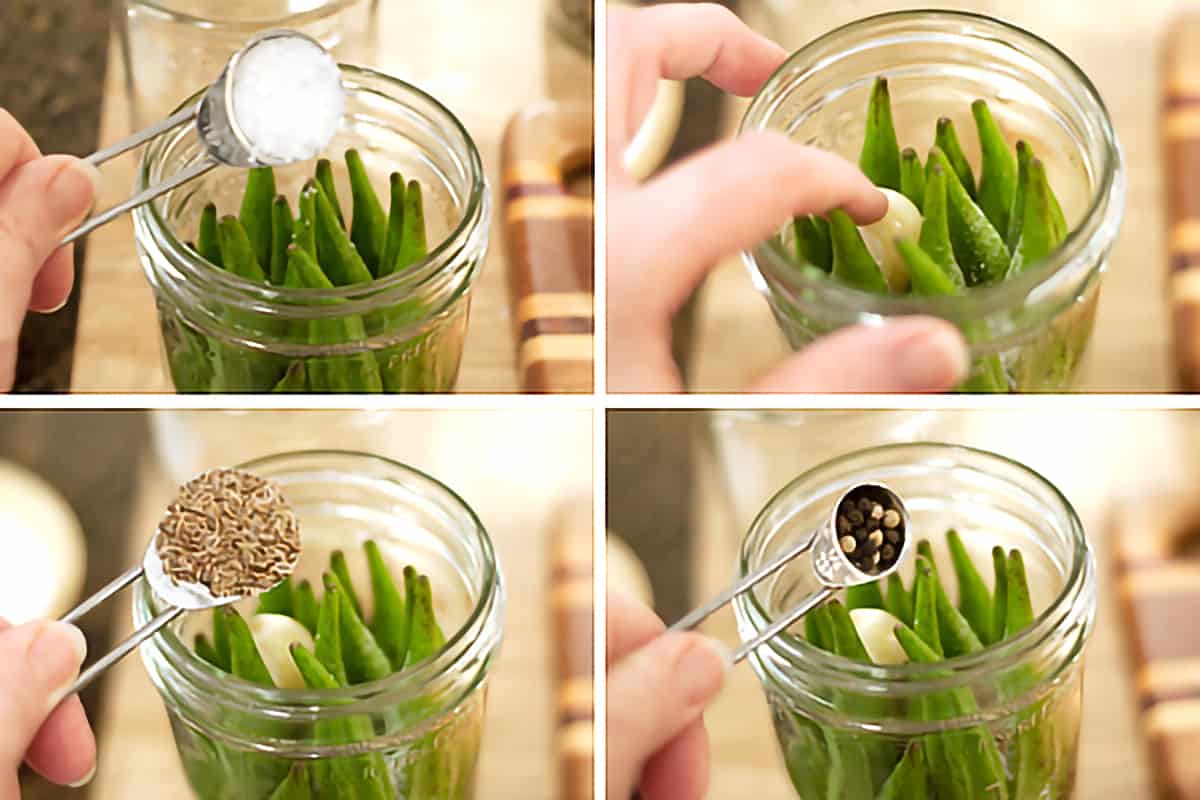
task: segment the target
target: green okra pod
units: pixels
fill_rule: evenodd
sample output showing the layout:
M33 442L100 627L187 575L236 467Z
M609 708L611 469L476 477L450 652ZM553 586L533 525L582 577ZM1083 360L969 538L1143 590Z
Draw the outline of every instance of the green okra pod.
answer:
M341 645L341 616L342 600L341 591L336 583L326 580L325 585L325 592L319 608L314 653L316 657L330 674L336 678L340 685L348 685L348 678Z
M835 652L834 634L828 615L828 604L819 606L804 616L805 638L817 648L830 652Z
M315 233L318 264L335 287L368 283L374 278L335 215L335 199L330 198L322 184L318 182L316 196L316 218Z
M960 289L946 274L943 270L925 251L910 241L902 239L897 241L897 247L909 269L912 294L920 296L941 296L958 294Z
M973 201L977 196L975 180L971 165L964 153L953 122L948 118L942 117L937 122L935 140L934 144L946 157L952 172L958 179L958 183Z
M835 209L829 214L833 256L832 274L846 285L866 291L881 294L888 293L888 286L879 266L869 251L860 232L849 215L841 209Z
M277 614L289 616L294 616L293 593L290 576L263 592L259 596L255 614Z
M913 630L940 658L944 653L939 627L936 593L936 577L931 566L933 562L922 557L917 562L914 595L914 623Z
M967 620L951 602L943 587L938 583L935 597L937 609L939 635L947 658L977 652L983 648L983 644Z
M1008 552L1006 562L1006 582L1007 586L1006 609L1004 638L1012 637L1033 624L1034 615L1022 553L1014 548Z
M345 223L342 211L330 160L322 158L317 162L315 177L317 183L331 204L333 215L337 222L338 226L345 230Z
M890 94L887 79L879 76L874 83L869 103L864 141L859 163L863 172L875 185L901 191L901 157L893 118Z
M936 562L933 555L932 546L928 539L922 539L917 542L916 548L918 556L923 557L926 561L935 581L940 581Z
M357 150L351 149L344 154L349 175L352 195L352 217L350 238L372 275L379 275L385 249L388 230L388 219L372 186L361 157Z
M836 736L843 766L846 796L873 798L875 787L882 784L890 773L896 761L896 752L891 743L856 734ZM846 607L834 599L826 605L828 622L833 632L836 654L841 657L866 663L872 663L870 658ZM849 691L837 691L834 697L835 704L839 709L853 714L876 718L886 717L890 709L890 700Z
M290 363L284 375L272 390L276 393L309 393L309 385L305 363L299 360L295 360Z
M312 788L310 783L307 765L300 763L296 763L291 768L288 775L271 795L269 800L312 800Z
M925 205L923 211L924 216L919 236L919 246L938 266L955 287L965 287L966 283L955 256L950 236L948 216L947 183L949 178L943 162L930 158L929 172L925 190Z
M887 586L885 598L885 609L895 617L911 627L914 620L913 594L905 588L903 580L898 573L894 572L887 579Z
M288 248L292 244L294 232L294 225L290 206L287 200L282 194L275 198L271 208L271 241L269 261L269 275L271 283L277 286L283 284L285 278L288 258Z
M334 550L330 557L330 569L342 585L346 597L354 611L361 619L365 619L365 615L355 587L354 587L345 553L341 550Z
M384 252L377 276L382 277L395 271L398 257L404 237L405 215L405 192L406 184L402 175L396 171L389 175L389 189L390 201Z
M374 607L370 628L381 648L387 655L394 671L402 669L408 653L410 616L404 597L396 587L379 547L373 540L368 540L364 545L372 588Z
M1060 223L1055 213L1054 202L1045 171L1044 163L1035 157L1028 165L1026 184L1023 189L1023 219L1019 241L1012 256L1009 274L1014 275L1047 257L1060 245L1067 235L1065 223Z
M215 667L223 669L220 658L214 646L205 635L201 633L196 635L194 639L194 650L198 656Z
M344 587L334 573L324 575L326 590L331 586L340 587L341 643L343 656L348 682L353 685L386 678L393 672L390 662L361 618L350 603Z
M266 275L257 260L254 249L243 225L236 217L226 216L220 220L218 227L218 235L224 268L231 273L253 283L267 283Z
M828 221L820 217L807 215L794 218L793 227L797 260L801 263L810 264L828 273L832 270L833 254Z
M901 154L900 179L900 190L914 205L918 210L923 212L926 182L925 171L920 158L916 151L911 148L906 148Z
M930 800L926 760L921 741L914 740L909 742L899 763L885 782L875 800Z
M439 651L445 643L445 637L437 622L433 604L431 587L428 577L417 573L410 565L404 571L408 607L410 614L409 645L405 663L406 668L422 661Z
M947 179L947 205L949 234L955 257L968 286L985 285L1003 279L1009 269L1010 255L1002 238L993 225L970 197L959 182ZM930 162L939 163L948 174L951 168L945 153L935 147L930 154Z
M1034 158L1032 149L1026 141L1020 140L1016 144L1017 162L1017 176L1012 205L1010 209L1009 224L1005 237L1006 245L1011 253L1017 253L1024 221L1024 198L1029 179L1029 166Z
M318 258L315 235L316 225L316 206L318 191L316 182L310 179L302 188L298 201L298 217L293 229L294 241L295 245L306 252L314 261Z
M992 114L986 102L977 99L972 105L972 113L976 124L981 150L981 170L978 187L978 205L1002 236L1009 230L1011 210L1017 183L1017 162Z
M217 658L216 666L227 672L231 672L231 653L229 627L225 616L218 610L214 610L212 618L213 649Z
M1005 637L1007 608L1007 556L1003 548L997 545L992 550L994 581L994 591L993 612L987 644L995 644Z
M880 584L877 580L864 584L848 587L845 592L845 604L848 609L868 608L885 609L885 603Z
M247 181L238 218L245 230L258 264L264 272L270 268L273 239L273 202L276 196L276 183L273 169L269 167L256 167L248 170Z
M219 615L224 615L230 650L230 672L239 678L268 687L275 687L274 682L264 662L246 622L237 611L227 606L215 611Z
M407 185L403 194L402 238L396 250L395 260L389 264L386 274L381 269L381 275L394 273L422 260L428 255L428 250L422 188L416 180L410 180Z
M197 244L197 249L200 255L208 261L218 267L224 267L221 255L218 228L218 212L215 204L210 202L203 209L201 214Z
M319 605L312 586L306 579L295 585L293 597L294 618L312 633L316 635L319 615Z
M989 640L993 612L991 594L966 550L963 540L956 530L951 529L946 534L947 544L956 576L959 592L959 609L980 640L985 643Z

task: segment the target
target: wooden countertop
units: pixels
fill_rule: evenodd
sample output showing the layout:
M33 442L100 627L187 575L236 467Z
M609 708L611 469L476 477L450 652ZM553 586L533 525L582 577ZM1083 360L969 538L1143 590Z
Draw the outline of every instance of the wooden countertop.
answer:
M407 462L439 478L460 493L479 515L494 542L506 582L505 640L491 676L478 786L480 800L520 797L534 800L555 798L553 730L555 720L548 592L549 562L548 525L557 502L569 495L591 497L591 413L570 411L539 413L499 412L205 412L158 412L154 421L160 458L145 458L127 544L126 564L141 558L148 531L152 531L174 488L173 477L289 448L322 447L362 448ZM163 706L139 657L130 655L105 678L105 714L97 722L100 764L91 792L92 800L126 800L133 797L190 798ZM119 598L121 624L113 636L123 638L130 630L128 595Z
M790 478L836 454L893 441L949 441L993 450L1028 464L1058 486L1077 509L1097 556L1098 620L1087 652L1077 797L1092 800L1128 800L1152 797L1145 746L1138 732L1127 647L1114 587L1109 518L1114 498L1166 491L1192 491L1200 477L1200 414L1185 412L1043 410L1034 413L1008 412L799 412L790 427L744 422L739 425L741 448L732 448L728 436L718 440L717 453L729 453L735 464L739 498L736 507L727 500L726 473L711 459L697 467L697 534L693 605L729 584L738 547L752 515ZM713 748L711 798L754 797L763 800L794 800L760 685L752 669L743 664L734 670L727 688L705 716ZM724 610L706 624L705 631L727 642L738 641L733 614Z
M497 0L488 4L455 0L437 3L380 3L378 69L417 83L452 109L477 141L494 194L500 186L500 148L504 127L514 112L548 98L592 105L592 68L590 58L573 49L548 29L542 7L523 0ZM128 215L90 235L78 328L71 390L78 392L170 392L170 383L162 368L157 318L151 292L135 252L132 223ZM510 317L499 198L496 194L489 253L475 289L458 388L460 392L518 392L514 338ZM130 126L120 49L114 38L106 85L100 143L104 147L130 134ZM128 196L137 160L128 156L104 167L106 183L101 205L106 207Z
M1110 112L1124 149L1128 185L1124 224L1105 277L1094 333L1076 384L1079 391L1120 393L1173 391L1168 312L1165 297L1165 245L1160 140L1157 128L1161 88L1159 66L1166 24L1176 3L1166 0L1148 0L1132 15L1120 0L984 0L906 3L866 0L816 4L787 0L757 0L745 16L748 22L792 51L822 32L857 18L904 7L942 7L972 10L1007 19L1039 35L1063 50L1094 80ZM752 287L740 257L723 263L708 279L699 305L691 390L703 392L738 392L789 352L764 300ZM746 106L743 102L729 103L726 131L733 133Z

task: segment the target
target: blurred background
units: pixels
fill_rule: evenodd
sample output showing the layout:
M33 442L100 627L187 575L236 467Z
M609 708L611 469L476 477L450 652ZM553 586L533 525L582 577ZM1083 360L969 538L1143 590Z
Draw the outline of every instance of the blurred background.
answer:
M1070 410L1045 407L1037 411L608 411L607 525L619 552L633 552L634 567L610 556L609 587L616 579L638 588L641 570L649 579L655 608L668 624L728 585L735 576L737 550L752 520L774 494L799 474L836 456L879 444L928 441L967 445L990 450L1028 465L1058 487L1078 511L1098 559L1098 623L1088 652L1077 797L1093 800L1193 796L1152 792L1152 777L1194 775L1195 731L1181 717L1175 746L1150 745L1140 732L1139 702L1147 697L1131 666L1133 620L1142 626L1144 655L1158 655L1166 645L1183 680L1182 698L1197 677L1197 642L1179 631L1193 628L1195 587L1200 586L1200 517L1194 499L1200 473L1200 412ZM711 797L794 798L759 683L752 669L742 665L705 717L713 747ZM1118 602L1117 551L1145 555L1163 529L1175 534L1176 593L1161 589L1155 611L1149 615ZM727 609L710 618L701 629L729 643L738 640L733 613Z
M1113 119L1125 152L1128 182L1125 222L1106 277L1094 334L1076 383L1079 391L1116 392L1162 392L1174 390L1170 343L1170 316L1165 294L1167 266L1159 118L1163 89L1160 67L1166 36L1175 14L1200 6L1177 0L1152 0L1138 5L1138 14L1130 15L1127 4L1113 0L1038 2L1034 0L981 0L901 2L872 0L722 0L749 25L792 51L838 26L873 14L910 9L943 8L988 14L1023 27L1063 50L1095 83ZM752 286L740 257L728 259L708 279L694 299L689 313L677 321L677 356L685 366L690 390L698 392L738 392L789 352L766 303ZM699 80L687 82L682 117L667 163L696 149L734 134L749 101L728 97Z
M478 783L479 798L561 798L555 764L563 742L554 733L562 711L556 704L556 665L568 662L590 666L592 428L590 411L542 411L535 413L496 411L423 412L239 411L78 412L18 411L0 413L0 551L0 614L16 622L39 616L57 616L138 561L177 485L203 470L273 453L310 448L354 449L390 457L428 472L459 493L480 517L495 545L507 585L504 644L491 681ZM23 800L62 798L121 800L137 796L182 798L189 794L164 711L139 657L132 654L88 689L83 698L98 737L100 764L94 783L80 790L54 788L28 771L22 776ZM586 629L570 637L579 652L563 653L565 638L554 599L561 587L562 551L569 544L583 571L574 573L587 586ZM85 618L83 626L94 658L129 633L131 595L127 591Z
M343 62L374 67L420 86L459 117L479 147L493 191L492 247L475 293L459 388L466 391L517 391L520 381L515 362L518 340L509 301L509 263L504 240L501 159L504 133L513 116L531 109L580 109L590 122L592 103L592 5L578 0L505 0L496 3L473 0L237 0L6 0L0 4L0 104L29 129L43 150L84 156L162 118L187 97L213 80L229 56L257 31L274 27L298 28L322 40ZM131 219L127 216L93 233L76 249L79 279L67 309L50 316L29 315L21 341L17 391L163 391L169 386L161 366L154 303L135 252ZM134 152L105 166L101 208L127 198L140 154ZM576 165L590 176L591 123L582 126L588 163ZM581 180L573 188L590 201L591 181ZM586 292L592 291L589 246Z

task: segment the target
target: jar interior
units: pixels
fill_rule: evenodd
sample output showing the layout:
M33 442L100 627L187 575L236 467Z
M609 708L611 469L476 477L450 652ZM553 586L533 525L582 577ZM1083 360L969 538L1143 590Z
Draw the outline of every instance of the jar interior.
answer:
M216 23L237 24L270 21L285 21L289 16L307 14L318 11L330 12L355 3L366 3L370 0L240 0L234 4L227 0L153 0L153 2L135 2L135 6L149 6L168 13L197 18Z
M343 72L343 81L346 91L346 106L341 126L324 155L332 164L337 192L347 223L352 219L350 183L343 155L347 149L357 148L385 214L390 206L390 173L399 172L406 181L416 180L422 185L427 237L431 252L457 229L465 217L475 183L469 146L446 111L427 98L413 92L385 95L380 89ZM238 214L248 174L246 170L222 166L155 201L155 209L179 242L195 241L203 208L211 202L216 204L219 216ZM188 127L175 134L154 167L151 182L158 182L200 161L206 152L194 129ZM274 168L277 192L287 198L294 217L298 214L297 202L303 185L315 174L317 159Z
M848 485L870 481L883 482L903 498L910 515L909 537L930 540L938 569L951 600L957 603L957 587L944 536L949 527L958 531L983 580L992 588L991 547L1019 548L1025 560L1035 614L1042 614L1063 594L1076 554L1073 532L1047 508L1052 490L1016 485L1006 473L992 464L970 465L937 458L925 460L915 456L912 463L879 464L857 469L847 469L816 485L805 487L803 507L781 508L792 504L775 502L762 523L768 532L752 546L746 570L753 569L828 520L829 514ZM808 556L795 559L753 592L768 618L780 616L795 607L803 596L819 588ZM900 572L911 590L916 560L915 546ZM792 627L789 632L800 633L803 623Z

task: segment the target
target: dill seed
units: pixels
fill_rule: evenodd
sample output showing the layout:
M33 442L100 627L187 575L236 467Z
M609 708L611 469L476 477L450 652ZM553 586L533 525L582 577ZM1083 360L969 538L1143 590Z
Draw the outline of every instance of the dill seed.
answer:
M216 469L205 473L183 485L158 526L156 548L165 573L178 582L204 585L217 597L248 595L267 589L287 577L294 569L300 554L299 523L276 485L255 475L230 469Z

